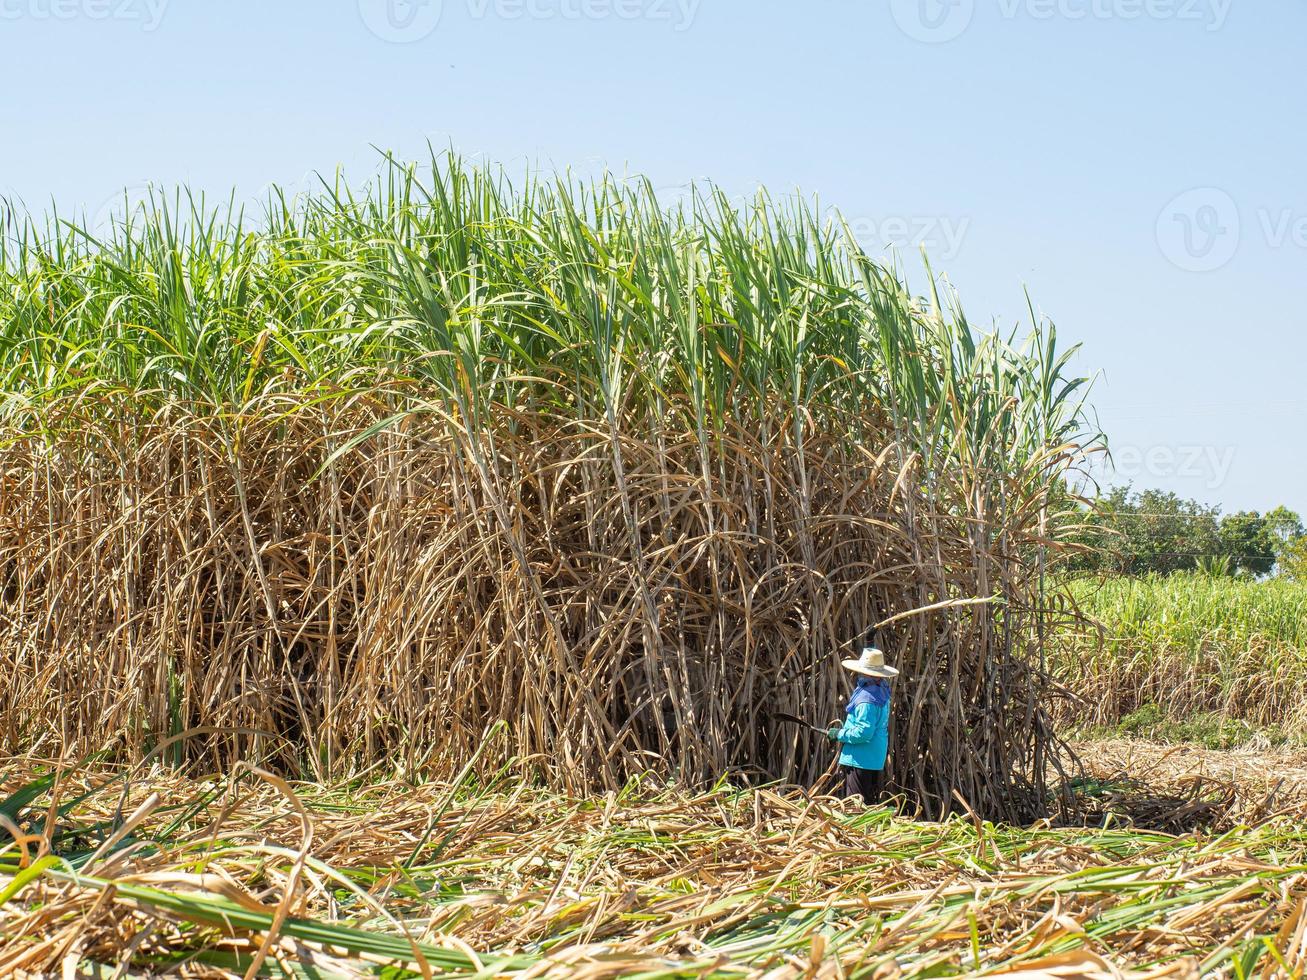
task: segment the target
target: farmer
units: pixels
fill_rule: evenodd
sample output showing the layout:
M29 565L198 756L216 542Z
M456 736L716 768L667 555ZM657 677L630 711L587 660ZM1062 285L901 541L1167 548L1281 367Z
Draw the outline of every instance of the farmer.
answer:
M858 659L842 660L842 666L859 675L846 709L847 719L843 725L830 728L827 737L841 745L839 761L845 773L844 796L849 797L859 796L868 804L877 801L884 788L884 774L888 745L888 727L892 678L900 674L896 668L886 665L883 652L875 647L866 647Z

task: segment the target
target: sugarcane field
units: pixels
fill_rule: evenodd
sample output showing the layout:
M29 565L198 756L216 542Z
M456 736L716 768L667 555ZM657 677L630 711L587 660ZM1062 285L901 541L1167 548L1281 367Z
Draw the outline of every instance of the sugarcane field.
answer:
M1294 67L1307 12L1231 5L899 0L865 7L705 0L357 0L346 4L21 1L0 9L0 52L20 86L0 99L11 140L0 146L0 978L610 979L879 980L998 977L1007 980L1299 980L1307 975L1307 462L1302 451L1301 230Z

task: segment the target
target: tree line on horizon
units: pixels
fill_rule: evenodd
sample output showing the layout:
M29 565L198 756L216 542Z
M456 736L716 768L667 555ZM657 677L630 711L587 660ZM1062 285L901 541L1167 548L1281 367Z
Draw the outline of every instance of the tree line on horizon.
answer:
M1073 571L1137 576L1195 572L1256 578L1278 575L1307 582L1307 530L1299 514L1280 504L1266 511L1237 511L1222 516L1221 508L1158 489L1135 490L1131 485L1116 487L1081 508L1075 518L1080 527L1073 537L1078 553L1070 560Z

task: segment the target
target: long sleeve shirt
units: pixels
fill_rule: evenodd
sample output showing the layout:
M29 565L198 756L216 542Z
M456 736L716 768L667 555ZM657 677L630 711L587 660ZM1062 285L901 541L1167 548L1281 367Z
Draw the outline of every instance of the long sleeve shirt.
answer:
M881 770L885 768L888 746L888 727L890 707L887 684L884 692L873 692L870 686L860 682L854 692L847 709L847 719L836 736L841 745L840 764L867 770Z

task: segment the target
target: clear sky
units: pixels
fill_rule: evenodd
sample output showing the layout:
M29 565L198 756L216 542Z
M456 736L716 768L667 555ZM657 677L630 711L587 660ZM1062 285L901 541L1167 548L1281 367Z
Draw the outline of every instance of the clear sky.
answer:
M420 157L428 141L517 169L532 164L645 174L670 193L692 178L709 177L731 192L804 190L849 215L870 249L894 246L919 282L916 246L922 242L959 290L973 322L1013 324L1023 315L1025 287L1067 341L1083 341L1082 369L1103 371L1094 398L1125 478L1234 508L1307 507L1303 428L1307 415L1307 117L1302 66L1307 4L1297 0L304 0L0 0L0 194L95 215L123 191L153 181L257 197L270 180L300 186L310 172L343 166L362 181L377 164L373 145Z

